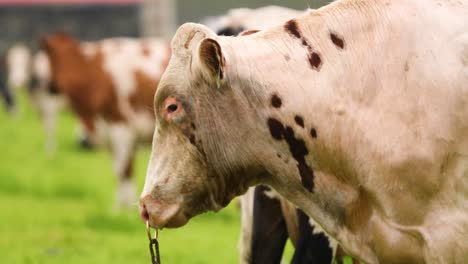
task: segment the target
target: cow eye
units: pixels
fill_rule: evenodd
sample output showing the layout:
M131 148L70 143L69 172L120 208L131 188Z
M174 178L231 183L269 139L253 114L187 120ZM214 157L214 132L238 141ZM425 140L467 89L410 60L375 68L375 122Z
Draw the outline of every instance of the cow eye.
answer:
M167 111L168 113L172 113L176 111L177 111L178 107L177 104L169 104L171 105L167 106Z

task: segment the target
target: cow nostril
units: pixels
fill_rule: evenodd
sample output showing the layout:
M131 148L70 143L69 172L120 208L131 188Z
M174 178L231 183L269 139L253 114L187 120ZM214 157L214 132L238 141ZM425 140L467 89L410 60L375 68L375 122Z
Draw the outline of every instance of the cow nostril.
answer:
M146 223L149 219L149 214L146 208L145 204L141 204L140 209L140 215L143 221L144 222Z

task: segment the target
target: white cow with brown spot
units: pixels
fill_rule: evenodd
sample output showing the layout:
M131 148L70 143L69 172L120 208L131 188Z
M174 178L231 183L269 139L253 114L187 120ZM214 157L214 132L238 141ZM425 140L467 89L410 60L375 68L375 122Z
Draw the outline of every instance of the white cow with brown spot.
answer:
M283 249L289 237L295 249L291 263L332 263L336 250L336 242L322 233L317 232L318 228L313 223L309 224L305 216L292 204L273 191L263 192L264 187L258 186L250 189L241 198L241 228L239 245L240 257L240 263L280 263L283 253ZM230 10L226 15L210 19L208 26L219 34L227 36L235 36L239 32L242 37L283 23L306 12L277 6L268 6L256 9L243 8ZM340 262L341 256L337 257Z
M218 211L253 184L268 184L310 216L348 252L367 263L463 263L468 257L468 112L468 2L448 0L341 0L277 27L241 38L219 37L204 26L189 23L179 28L172 42L173 55L155 96L156 122L152 154L141 199L141 214L154 228L183 226L192 217L209 210Z

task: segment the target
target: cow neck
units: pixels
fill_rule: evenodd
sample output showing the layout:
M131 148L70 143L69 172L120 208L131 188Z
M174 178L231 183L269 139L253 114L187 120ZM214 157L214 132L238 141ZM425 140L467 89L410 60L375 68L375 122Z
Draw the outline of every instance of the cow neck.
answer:
M329 124L336 121L342 127L350 120L340 118L346 111L345 98L348 88L345 83L355 83L353 76L345 75L349 68L349 64L355 57L349 55L350 49L362 59L367 54L363 47L359 50L347 46L351 41L347 37L359 40L366 40L364 27L368 27L369 23L341 26L346 23L331 25L326 19L336 16L333 12L334 6L327 10L329 16L325 18L315 14L311 14L269 31L238 38L220 38L227 64L227 77L231 82L231 86L238 87L245 96L252 104L254 100L260 100L259 123L267 124L267 116L277 121L278 134L272 134L282 147L281 155L296 159L298 163L315 170L315 192L306 189L299 180L295 161L282 167L273 162L265 164L274 178L273 187L315 219L327 232L344 244L347 251L358 252L367 262L376 263L376 257L371 248L367 246L368 241L364 234L372 211L370 200L365 190L360 187L353 168L348 168L342 164L349 164L345 157L353 157L355 150L346 148L348 142L344 140L337 142L338 135ZM322 198L336 199L322 188L328 184L338 186L346 198L339 201L328 202ZM366 214L363 225L352 219L355 210L365 210ZM292 144L304 144L306 149L301 155L294 153ZM385 19L375 27L370 29L376 31L385 27ZM277 160L273 149L266 160ZM356 11L365 7L356 5L350 14L357 15ZM280 99L277 108L273 100L275 95ZM372 10L371 14L378 16L382 14ZM334 163L328 164L328 160L338 160ZM343 28L349 31L345 34ZM381 40L373 39L377 43Z

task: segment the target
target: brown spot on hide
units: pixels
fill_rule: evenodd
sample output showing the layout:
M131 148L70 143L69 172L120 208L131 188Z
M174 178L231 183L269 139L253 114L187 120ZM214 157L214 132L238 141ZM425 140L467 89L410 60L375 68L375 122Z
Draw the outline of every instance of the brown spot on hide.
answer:
M317 133L315 128L311 128L310 133L311 137L315 139L316 137L317 139Z
M286 31L287 32L293 36L299 39L301 38L301 33L298 27L296 20L292 19L292 20L287 21L284 27Z
M296 115L294 119L295 119L296 124L302 127L303 129L304 127L304 121L302 117L298 115Z
M196 145L196 139L194 134L192 134L189 136L189 140L192 145Z
M344 49L344 40L336 34L334 33L330 33L330 37L334 45L341 49Z
M246 36L254 34L260 32L260 30L246 30L248 31L241 32L240 36Z
M289 21L285 24L285 28L288 33L301 41L301 45L304 46L307 51L307 53L308 61L312 69L316 70L320 70L321 63L321 59L319 53L315 52L309 40L301 34L300 30L296 21L294 19Z
M196 130L196 127L195 123L192 122L191 125L192 129L195 130Z
M309 153L304 141L295 137L294 130L290 127L288 125L284 131L284 137L289 146L290 151L293 157L298 163L298 167L303 185L311 192L313 188L313 177L314 177L312 169L306 164L305 160L305 156Z
M315 52L311 52L313 53L309 54L309 59L310 65L314 68L319 69L321 65L321 59L319 54Z
M294 131L290 126L284 126L279 120L272 118L268 118L267 122L270 132L273 138L277 140L285 140L293 157L298 163L297 165L303 186L312 193L314 186L314 174L312 168L307 164L305 160L305 156L309 153L304 141L300 138L296 138Z
M276 108L280 108L282 105L282 101L277 94L273 94L271 98L271 105Z
M284 127L282 123L276 119L273 118L269 118L267 122L270 132L270 133L274 139L279 140L283 139L284 129Z

